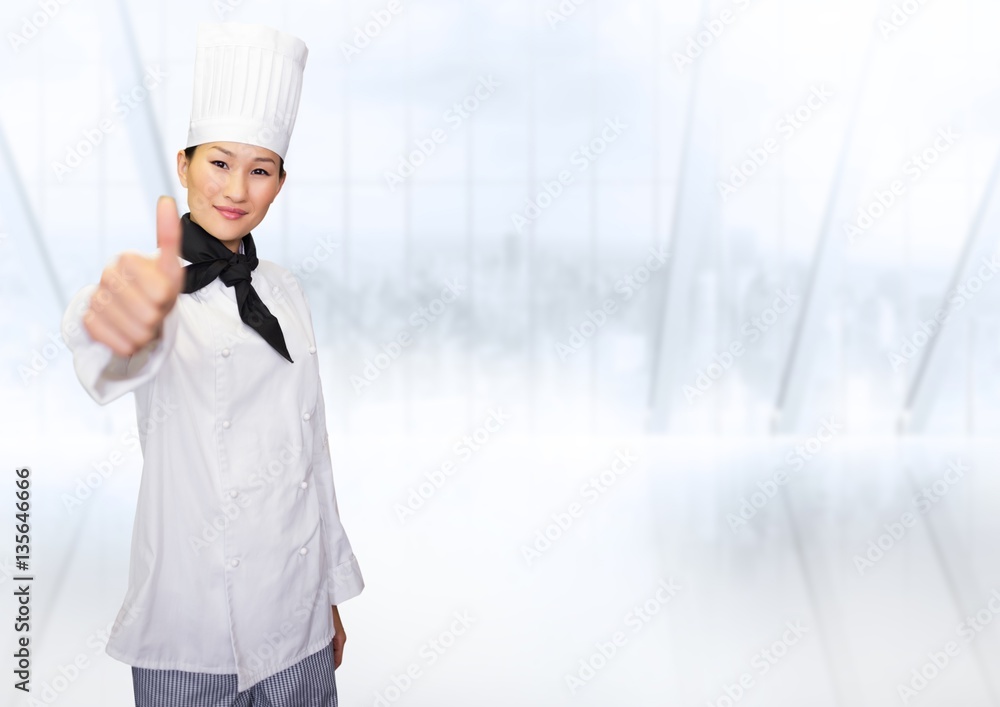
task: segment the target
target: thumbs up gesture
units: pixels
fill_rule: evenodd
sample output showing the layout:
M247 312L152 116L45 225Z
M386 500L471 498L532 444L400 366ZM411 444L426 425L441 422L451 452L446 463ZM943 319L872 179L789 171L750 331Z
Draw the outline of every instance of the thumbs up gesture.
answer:
M119 356L130 356L161 335L163 321L174 305L184 283L183 269L178 260L181 242L181 225L174 199L164 196L157 202L157 244L160 249L159 255L151 258L132 252L123 252L115 261L104 269L98 286L83 317L84 326L92 338L107 345Z

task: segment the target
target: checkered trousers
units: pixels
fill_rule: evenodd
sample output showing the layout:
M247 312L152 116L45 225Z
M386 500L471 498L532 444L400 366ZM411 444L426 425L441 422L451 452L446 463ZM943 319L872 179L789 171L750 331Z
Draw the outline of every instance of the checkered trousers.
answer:
M338 707L337 693L334 672L332 643L293 665L257 683L247 690L237 693L237 674L212 674L178 670L166 670L132 667L132 673L136 707Z

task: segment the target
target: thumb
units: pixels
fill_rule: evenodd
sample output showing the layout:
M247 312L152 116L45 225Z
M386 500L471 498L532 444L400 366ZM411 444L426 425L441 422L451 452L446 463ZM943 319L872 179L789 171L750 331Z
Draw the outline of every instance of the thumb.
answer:
M157 244L160 249L159 262L160 269L174 281L180 288L182 269L178 260L180 253L181 237L181 225L174 199L168 196L161 196L157 203Z

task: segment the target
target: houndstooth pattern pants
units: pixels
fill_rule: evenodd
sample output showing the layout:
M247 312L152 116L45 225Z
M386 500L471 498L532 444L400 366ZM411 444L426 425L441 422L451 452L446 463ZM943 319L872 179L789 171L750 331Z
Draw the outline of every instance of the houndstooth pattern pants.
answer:
M166 670L132 667L133 684L136 707L338 707L337 693L334 672L332 643L297 663L253 685L250 689L237 693L237 674L212 674L178 670Z

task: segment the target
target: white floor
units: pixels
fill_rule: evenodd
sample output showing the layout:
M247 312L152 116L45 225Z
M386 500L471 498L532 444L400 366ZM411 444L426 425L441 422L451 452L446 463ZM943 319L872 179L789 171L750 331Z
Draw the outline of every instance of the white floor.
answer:
M901 443L888 439L832 441L822 448L736 533L725 519L779 468L800 439L524 438L499 430L466 462L455 456L454 438L338 438L333 449L339 508L367 582L364 593L340 607L349 639L337 678L341 705L451 706L668 705L965 706L992 705L989 689L1000 695L1000 621L989 608L991 593L1000 588L997 445L958 439ZM60 501L87 467L80 461L105 459L121 438L115 432L104 439L70 440L60 449L31 444L34 479L32 677L35 703L4 687L4 705L57 704L79 707L125 707L132 704L129 668L104 654L102 633L114 618L124 593L140 458L135 451L72 513ZM450 459L457 470L402 522L397 508L428 473ZM884 555L861 575L855 561L889 524L900 538L883 537ZM932 678L906 702L897 690L921 667ZM976 614L990 621L969 641L959 633L960 623ZM925 665L950 642L957 646L940 671ZM917 487L944 491L935 503L913 503ZM3 576L3 616L13 616L11 580ZM618 454L637 457L619 476L607 471ZM551 540L528 559L525 552L548 526ZM599 496L581 489L605 471ZM941 481L955 458L969 470ZM10 620L3 620L4 646L14 642ZM892 525L910 510L913 527Z

